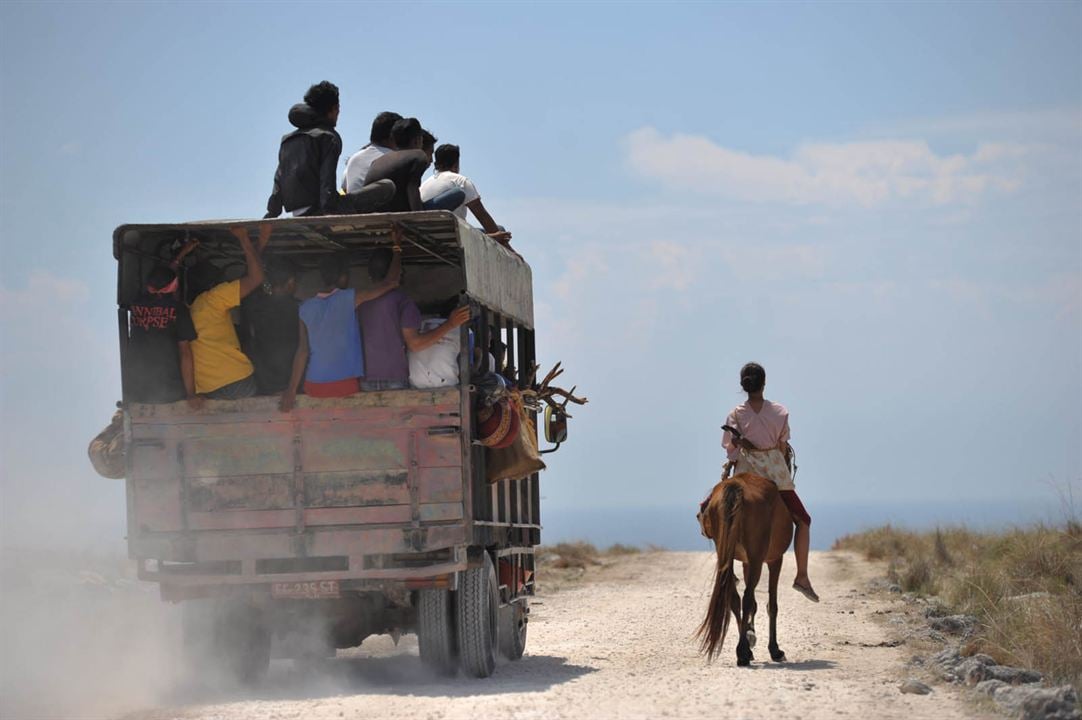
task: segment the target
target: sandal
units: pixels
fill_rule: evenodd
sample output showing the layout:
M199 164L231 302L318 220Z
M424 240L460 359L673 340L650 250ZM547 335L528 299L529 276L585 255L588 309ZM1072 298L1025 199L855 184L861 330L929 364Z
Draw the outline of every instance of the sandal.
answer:
M807 586L799 584L796 580L793 584L793 589L799 592L809 600L816 603L820 601L819 597L809 583Z

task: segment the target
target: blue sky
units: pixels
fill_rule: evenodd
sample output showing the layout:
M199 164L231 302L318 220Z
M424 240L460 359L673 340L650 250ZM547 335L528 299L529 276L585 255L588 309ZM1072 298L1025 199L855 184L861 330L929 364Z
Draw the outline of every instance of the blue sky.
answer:
M1023 506L1082 476L1082 3L716 4L180 4L5 3L0 8L0 297L2 302L3 528L5 544L48 513L78 537L121 534L123 488L94 476L85 459L85 443L107 420L118 390L111 231L119 223L258 216L266 201L287 110L312 82L330 78L342 91L341 131L347 152L363 144L372 115L387 108L418 117L442 139L463 147L463 168L534 268L541 356L563 362L592 404L574 415L572 437L543 478L547 508L692 506L716 479L721 462L718 427L739 396L736 371L753 358L768 368L767 396L789 405L801 469L796 482L810 509L840 502L947 505L962 519L970 499Z

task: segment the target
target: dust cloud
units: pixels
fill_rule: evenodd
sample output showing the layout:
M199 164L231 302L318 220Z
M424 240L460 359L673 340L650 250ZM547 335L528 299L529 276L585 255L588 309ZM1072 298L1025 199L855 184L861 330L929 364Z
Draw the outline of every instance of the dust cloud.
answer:
M0 593L0 634L3 638L0 660L0 716L7 718L103 718L155 703L171 691L176 670L174 649L179 641L179 608L160 601L156 586L136 581L132 564L122 555L105 556L93 551L4 547L2 551L2 587Z

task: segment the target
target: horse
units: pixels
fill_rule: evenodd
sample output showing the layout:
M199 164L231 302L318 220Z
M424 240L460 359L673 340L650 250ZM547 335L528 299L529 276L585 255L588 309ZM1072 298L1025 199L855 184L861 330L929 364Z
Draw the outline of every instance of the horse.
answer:
M739 473L718 483L700 509L699 520L703 534L714 541L717 556L713 590L706 615L696 634L700 641L700 649L711 661L720 653L729 624L729 610L736 617L739 628L739 638L736 650L738 666L748 666L753 659L752 649L756 643L754 624L757 607L755 592L765 562L769 570L769 650L772 661L783 662L786 654L778 647L776 628L778 583L784 554L792 541L794 529L793 520L774 483L766 478L749 473ZM745 586L742 604L733 567L734 559L742 561Z

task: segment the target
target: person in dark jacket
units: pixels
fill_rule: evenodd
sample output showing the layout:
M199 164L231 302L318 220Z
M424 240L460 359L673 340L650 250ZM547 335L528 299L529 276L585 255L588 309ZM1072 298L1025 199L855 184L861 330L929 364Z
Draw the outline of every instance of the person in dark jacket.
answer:
M343 143L335 128L340 110L338 87L326 80L310 87L302 103L294 105L289 112L289 122L298 129L282 137L272 192L268 200L266 218L278 217L283 209L295 216L365 213L378 209L394 197L395 189L392 181L368 184L357 192L340 196L337 191L336 171Z

